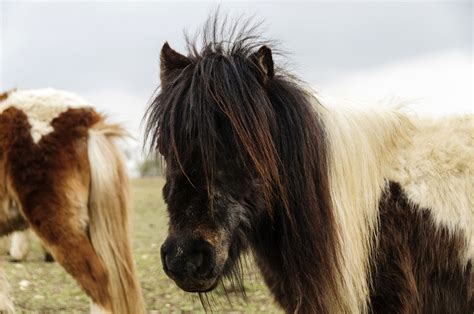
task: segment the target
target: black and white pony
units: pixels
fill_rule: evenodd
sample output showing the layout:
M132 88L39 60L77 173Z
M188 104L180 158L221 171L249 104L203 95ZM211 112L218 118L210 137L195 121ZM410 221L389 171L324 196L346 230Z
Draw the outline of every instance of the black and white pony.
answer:
M433 120L420 118L395 108L379 107L360 109L326 106L296 79L274 64L270 44L263 42L247 25L226 27L213 19L207 23L202 36L202 48L190 42L187 55L178 54L165 42L161 52L161 89L151 104L147 116L147 136L152 149L158 150L166 161L166 183L163 192L170 218L169 235L161 250L164 270L182 289L192 292L206 292L215 288L224 276L240 280L238 261L244 251L251 250L263 276L275 299L287 313L474 313L472 261L474 257L473 224L474 196L474 124L472 115Z

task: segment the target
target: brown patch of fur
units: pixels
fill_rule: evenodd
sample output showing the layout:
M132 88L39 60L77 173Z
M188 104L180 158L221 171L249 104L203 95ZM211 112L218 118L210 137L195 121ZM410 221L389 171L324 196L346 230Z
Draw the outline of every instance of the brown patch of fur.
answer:
M222 240L223 236L223 234L217 230L209 228L207 228L203 226L200 226L194 230L193 231L193 235L197 238L201 238L208 242L215 247L219 246Z
M0 236L6 236L12 233L17 231L21 231L25 230L29 228L29 224L19 212L18 212L13 216L6 217L2 215L0 219Z
M419 208L409 202L399 185L391 182L380 203L380 220L378 245L376 251L376 261L372 276L373 280L373 289L371 297L372 313L474 313L474 301L470 293L471 285L471 261L466 267L461 261L467 245L465 237L461 232L452 233L445 227L436 225L429 210Z
M21 231L27 229L29 225L20 212L17 206L9 194L7 190L5 168L5 163L1 155L1 146L0 148L0 236L5 236L13 232L17 231Z
M85 222L81 220L83 211L87 212L88 193L90 181L87 149L88 129L102 118L91 109L70 109L63 113L52 121L54 131L46 135L35 145L30 133L30 127L26 114L13 107L4 111L0 116L0 145L7 175L9 188L15 199L21 206L21 211L29 221L35 232L39 235L55 258L79 283L94 302L109 310L111 309L111 301L108 292L108 276L103 264L91 244Z
M5 91L7 92L0 93L0 102L3 101L8 98L9 94L13 91Z

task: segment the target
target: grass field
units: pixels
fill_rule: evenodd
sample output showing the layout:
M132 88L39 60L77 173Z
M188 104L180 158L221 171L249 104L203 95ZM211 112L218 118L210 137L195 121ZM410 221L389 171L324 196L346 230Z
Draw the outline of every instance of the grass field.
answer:
M161 195L162 180L158 178L135 179L132 183L132 212L131 217L132 231L135 259L149 313L189 313L204 312L199 300L196 295L186 293L178 289L175 285L163 272L159 254L159 249L167 234L167 219ZM35 240L31 251L25 263L9 263L6 254L3 258L5 270L12 288L12 292L17 312L22 313L81 313L89 311L89 300L67 273L55 263L44 263L39 243ZM238 295L232 295L228 298L224 295L223 290L219 289L208 296L215 303L211 311L219 313L279 313L257 272L250 262L245 271L245 285L248 299L244 300Z

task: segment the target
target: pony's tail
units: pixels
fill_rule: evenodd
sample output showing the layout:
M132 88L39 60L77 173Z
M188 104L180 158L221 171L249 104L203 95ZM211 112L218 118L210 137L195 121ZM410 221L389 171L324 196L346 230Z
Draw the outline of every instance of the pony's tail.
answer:
M129 235L128 218L128 178L123 157L120 151L114 143L114 138L122 138L128 134L118 125L107 124L102 121L92 126L89 132L88 149L91 177L91 181L89 201L90 236L93 247L107 270L109 281L109 294L111 298L113 314L145 313L145 305L133 261Z

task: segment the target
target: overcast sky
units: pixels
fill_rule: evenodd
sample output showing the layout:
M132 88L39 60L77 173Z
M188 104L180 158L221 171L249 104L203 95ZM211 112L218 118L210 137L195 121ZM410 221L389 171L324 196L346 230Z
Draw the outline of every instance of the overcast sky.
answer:
M324 94L367 101L386 96L395 96L421 99L419 111L444 113L473 111L472 98L473 71L472 56L473 9L471 1L457 2L373 2L340 1L336 2L237 2L221 4L221 11L233 16L241 14L254 15L256 20L264 20L263 32L266 37L278 40L281 48L289 53L287 62L295 73ZM184 42L183 29L193 33L217 6L215 2L89 2L72 3L50 2L31 3L1 2L0 73L0 89L53 87L72 91L80 94L117 120L126 123L137 136L139 123L150 96L159 83L159 51L166 40L177 50L183 50Z

